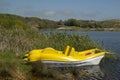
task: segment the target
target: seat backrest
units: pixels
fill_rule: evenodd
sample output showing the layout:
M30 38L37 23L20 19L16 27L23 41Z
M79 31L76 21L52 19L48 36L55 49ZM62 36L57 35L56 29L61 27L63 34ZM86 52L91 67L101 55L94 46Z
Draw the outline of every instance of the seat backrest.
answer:
M66 47L63 53L67 56L71 55L72 56L73 56L75 51L73 47L67 46Z
M63 53L67 56L70 48L71 47L67 45L66 48L65 48Z
M69 53L69 56L75 56L75 50L72 46Z

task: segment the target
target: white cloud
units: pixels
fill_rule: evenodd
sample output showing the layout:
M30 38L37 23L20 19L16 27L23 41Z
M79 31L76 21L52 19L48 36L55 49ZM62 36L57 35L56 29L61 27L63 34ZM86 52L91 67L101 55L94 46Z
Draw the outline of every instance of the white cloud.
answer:
M43 13L45 14L43 15L50 17L48 16L53 16L57 13L54 11L48 11Z

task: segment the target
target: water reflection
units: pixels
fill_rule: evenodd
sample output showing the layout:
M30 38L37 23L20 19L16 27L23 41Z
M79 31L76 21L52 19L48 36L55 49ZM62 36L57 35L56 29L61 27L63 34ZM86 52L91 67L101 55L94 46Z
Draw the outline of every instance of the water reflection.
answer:
M100 65L101 69L104 74L104 78L103 76L102 80L120 80L120 75L119 77L120 73L120 62L119 64L120 60L119 57L116 57L116 58L112 56L108 58L104 58Z
M76 80L120 80L120 75L119 77L120 73L120 62L119 64L120 60L119 57L117 57L113 55L110 55L104 58L103 59L100 64L101 65L95 66L90 66L82 67L80 68L84 70L84 72L86 72L90 75L85 75L83 76L79 75Z
M75 79L78 80L102 80L102 79L104 76L104 74L101 69L99 65L95 65L97 66L85 66L80 68L82 68L84 73L85 73L87 74L81 75L82 70L81 72L80 70L80 75ZM82 72L82 74L83 74L83 73Z

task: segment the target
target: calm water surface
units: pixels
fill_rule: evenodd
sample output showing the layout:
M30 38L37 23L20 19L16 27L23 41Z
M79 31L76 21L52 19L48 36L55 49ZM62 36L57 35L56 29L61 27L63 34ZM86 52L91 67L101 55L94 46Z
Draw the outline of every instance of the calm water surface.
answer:
M98 42L100 42L100 43L103 47L109 51L116 53L119 57L120 55L120 32L116 32L102 31L89 31L85 32L77 31L59 31L61 30L57 31L43 30L42 30L39 32L45 33L49 33L49 32L53 33L55 32L59 33L57 32L62 33L69 34L73 35L71 34L86 35L90 36L90 38ZM117 61L113 60L106 60L102 63L104 64L101 64L100 69L103 71L104 75L102 78L96 79L98 78L90 79L91 80L120 80L120 60L115 60Z

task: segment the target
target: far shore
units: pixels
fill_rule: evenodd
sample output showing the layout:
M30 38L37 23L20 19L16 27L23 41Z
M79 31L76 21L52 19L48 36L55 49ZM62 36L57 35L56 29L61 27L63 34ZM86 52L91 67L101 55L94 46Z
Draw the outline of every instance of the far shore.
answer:
M120 31L120 28L86 28L74 27L70 27L64 26L66 27L62 26L64 27L55 28L58 30L73 30L86 31Z

